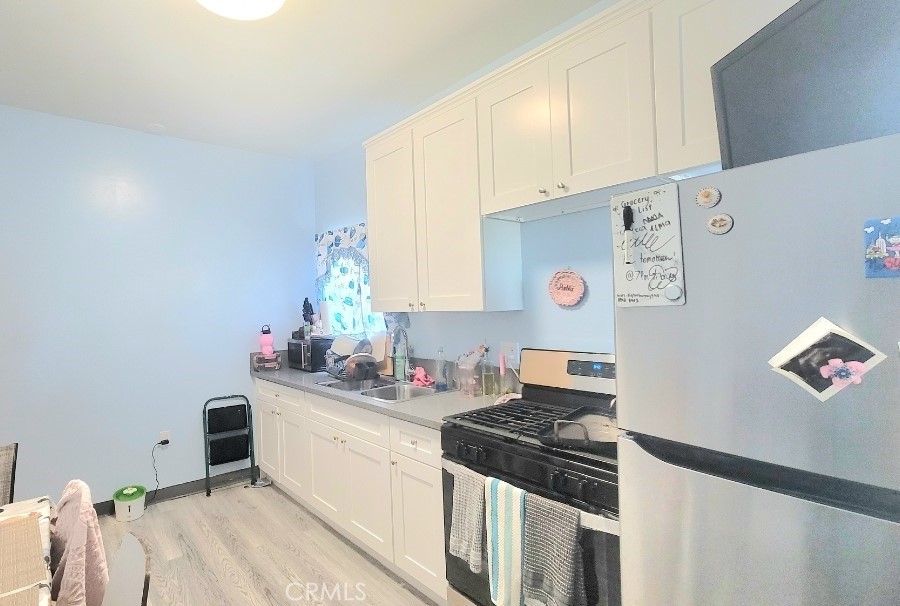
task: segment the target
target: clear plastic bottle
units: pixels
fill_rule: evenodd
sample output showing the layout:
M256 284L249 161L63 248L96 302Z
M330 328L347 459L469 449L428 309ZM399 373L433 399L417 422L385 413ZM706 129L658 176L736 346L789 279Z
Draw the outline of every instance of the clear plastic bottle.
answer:
M447 391L448 387L446 361L445 353L443 347L438 348L438 355L435 382L435 388L437 392L442 392Z

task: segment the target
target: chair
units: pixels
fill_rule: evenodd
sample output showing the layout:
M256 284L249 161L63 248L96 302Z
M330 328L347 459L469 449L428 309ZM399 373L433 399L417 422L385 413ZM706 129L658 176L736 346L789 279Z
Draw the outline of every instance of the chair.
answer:
M12 444L0 447L0 506L6 505L13 502L18 443Z
M110 560L109 575L109 580L102 606L146 606L148 599L151 561L142 543L132 533L126 533L123 537L121 545L114 558Z

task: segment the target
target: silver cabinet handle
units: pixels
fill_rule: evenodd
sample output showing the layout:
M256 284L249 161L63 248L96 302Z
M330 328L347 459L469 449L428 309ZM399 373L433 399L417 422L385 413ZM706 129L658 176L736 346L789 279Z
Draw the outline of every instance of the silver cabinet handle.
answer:
M275 412L277 411L273 410L269 412L271 413L270 414L274 416L277 413Z
M333 441L337 441L339 439L338 436L334 436L333 439Z
M392 466L396 466L397 465L397 461L395 460L393 460L390 462Z
M547 189L542 187L538 189L538 192L542 194L546 194L547 193Z
M414 440L410 440L410 445L412 446L416 446L417 444L417 440L413 439Z
M557 188L561 189L565 189L567 187L565 183L561 182L560 181L557 185Z
M425 305L424 302L420 302L420 308L424 310L425 309Z
M347 440L345 439L341 439L340 442L341 444L345 444Z
M409 304L408 302L408 305L411 310L415 308L414 303L410 302Z
M276 393L275 396L275 398L279 398L280 396L281 395Z
M279 412L275 413L279 416L281 416L281 412Z

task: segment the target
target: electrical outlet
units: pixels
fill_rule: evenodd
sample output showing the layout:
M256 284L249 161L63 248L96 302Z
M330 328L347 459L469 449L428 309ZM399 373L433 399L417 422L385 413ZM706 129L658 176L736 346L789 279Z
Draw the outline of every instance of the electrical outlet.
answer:
M517 368L519 360L519 344L516 342L501 342L500 347L500 353L506 357L508 364Z
M169 430L165 430L160 432L159 436L159 440L160 442L165 441L169 441L170 444L171 442L170 432Z

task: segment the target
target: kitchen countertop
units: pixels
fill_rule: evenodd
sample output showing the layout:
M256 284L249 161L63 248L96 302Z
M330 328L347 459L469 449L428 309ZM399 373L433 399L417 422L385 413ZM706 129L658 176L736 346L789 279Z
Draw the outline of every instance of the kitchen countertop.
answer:
M326 373L311 373L289 368L285 365L281 369L273 371L253 371L251 366L251 374L253 378L272 382L284 386L315 394L371 411L433 429L439 430L444 417L488 406L494 403L497 396L485 396L465 399L458 391L451 391L400 402L383 402L356 393L330 388L316 383L335 379Z

